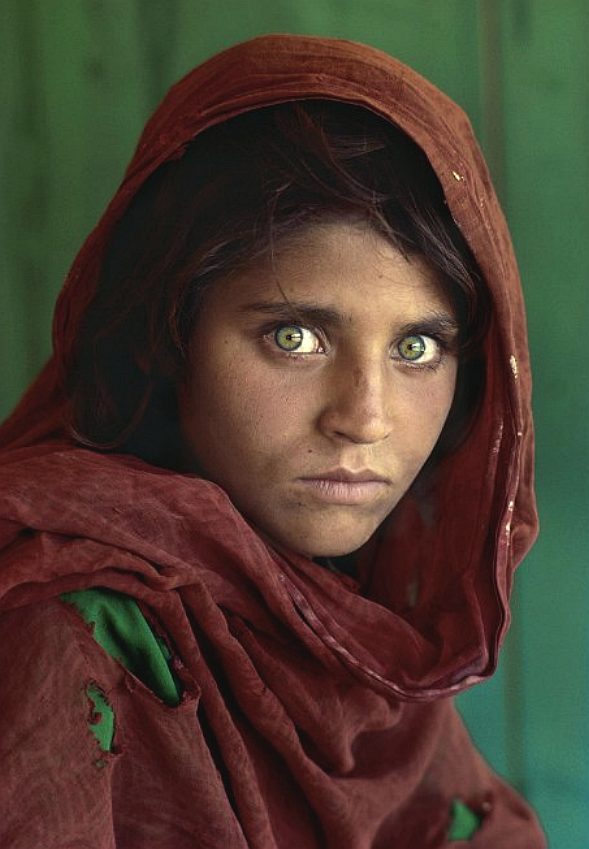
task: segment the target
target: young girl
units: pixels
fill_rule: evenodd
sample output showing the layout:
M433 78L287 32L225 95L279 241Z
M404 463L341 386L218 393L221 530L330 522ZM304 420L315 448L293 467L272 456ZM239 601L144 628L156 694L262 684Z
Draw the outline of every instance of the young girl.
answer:
M175 85L148 124L119 191L76 259L56 308L53 357L0 432L0 633L2 720L1 846L13 849L54 846L252 849L423 849L453 846L526 849L545 846L536 819L524 802L489 769L475 750L453 706L452 695L492 674L509 619L508 601L513 571L535 537L528 358L520 287L507 229L467 120L457 106L411 70L372 48L338 40L268 35L237 46L208 61Z

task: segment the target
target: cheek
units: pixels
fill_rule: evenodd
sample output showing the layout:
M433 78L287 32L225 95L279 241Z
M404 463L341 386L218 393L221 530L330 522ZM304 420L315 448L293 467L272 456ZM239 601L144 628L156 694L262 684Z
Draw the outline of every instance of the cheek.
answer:
M433 388L431 395L426 402L431 413L432 422L432 429L439 433L442 429L446 421L453 402L456 388L457 365L454 361L451 365L447 366L441 377L440 381Z
M457 363L454 361L451 368L443 376L444 378L436 388L432 398L428 400L428 406L432 413L431 424L433 444L432 449L437 441L445 425L452 406L456 389Z
M295 425L296 413L300 406L271 370L247 359L248 367L243 366L245 361L238 357L218 357L216 362L209 357L200 370L196 369L183 406L184 410L185 433L193 447L198 451L231 456L233 462L271 453L274 446L288 441L288 436Z
M452 405L455 389L457 368L454 364L449 364L440 375L436 374L434 380L415 387L406 394L404 401L406 436L409 449L418 464L425 461L433 449L442 431Z

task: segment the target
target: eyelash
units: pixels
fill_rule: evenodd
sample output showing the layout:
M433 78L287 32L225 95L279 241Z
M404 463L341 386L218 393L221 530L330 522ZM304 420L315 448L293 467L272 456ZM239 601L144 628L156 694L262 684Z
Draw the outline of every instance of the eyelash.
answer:
M328 344L321 330L307 325L287 322L274 322L261 329L261 337L264 343L270 346L274 355L297 361L304 360L319 353L323 354L327 353ZM393 348L396 352L403 341L412 337L420 337L434 341L438 351L438 356L431 362L412 361L404 358L398 352L398 356L392 356L391 360L397 362L402 366L412 370L425 370L434 371L442 364L445 354L451 351L451 342L441 334L437 334L430 329L426 332L416 328L401 338ZM309 331L317 337L323 350L314 352L298 352L297 350L289 351L283 349L277 344L276 335L279 330L290 327Z
M426 370L434 371L441 365L444 359L444 355L449 351L449 345L446 339L430 331L426 333L416 330L403 337L395 346L395 351L399 352L398 357L390 357L403 366L412 369ZM437 355L431 362L412 361L405 358L400 355L399 348L403 341L414 337L431 340L435 343L437 350Z

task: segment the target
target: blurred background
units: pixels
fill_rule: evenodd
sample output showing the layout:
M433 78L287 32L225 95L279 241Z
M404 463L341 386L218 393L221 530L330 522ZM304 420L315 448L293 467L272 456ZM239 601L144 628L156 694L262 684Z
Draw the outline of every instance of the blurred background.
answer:
M171 83L209 55L237 41L266 32L293 32L343 37L367 42L399 57L445 90L467 110L482 143L512 230L526 294L535 382L538 457L537 484L542 528L540 540L519 571L514 602L514 621L496 678L459 698L459 706L480 749L502 775L519 788L537 809L554 849L589 848L589 759L588 755L589 657L589 523L588 381L589 335L589 2L582 0L340 0L86 0L3 0L0 12L0 128L0 415L6 415L50 352L50 317L56 294L77 249L112 195L144 122Z

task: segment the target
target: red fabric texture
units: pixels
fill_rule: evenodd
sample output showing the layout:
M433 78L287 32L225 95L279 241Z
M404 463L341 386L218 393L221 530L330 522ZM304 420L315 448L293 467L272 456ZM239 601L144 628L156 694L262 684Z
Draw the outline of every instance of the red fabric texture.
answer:
M546 845L533 813L482 761L465 733L449 697L492 674L508 623L513 572L535 537L529 367L521 290L508 232L467 118L455 104L412 70L377 50L350 42L293 36L264 36L214 56L174 86L148 124L118 192L75 261L55 310L53 357L0 432L0 653L2 660L3 781L0 787L0 842L7 847L55 846L262 849L418 849L446 846L452 799L459 798L483 816L483 825L468 845L484 848L534 849ZM112 228L145 178L162 163L180 155L193 137L209 126L256 107L306 97L325 97L364 106L400 126L426 153L442 185L452 213L474 254L493 296L494 316L486 342L486 388L481 412L466 442L443 462L427 504L408 493L387 522L358 581L327 572L299 555L279 555L266 546L215 484L116 455L106 456L74 446L62 432L63 378ZM56 599L61 592L92 586L108 587L135 596L169 639L187 690L179 708L168 708L99 647L76 614ZM94 680L108 696L117 717L114 752L103 754L88 731L86 685Z

